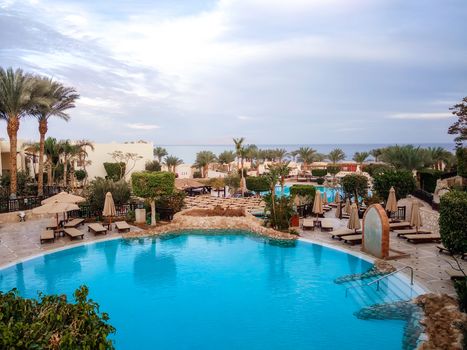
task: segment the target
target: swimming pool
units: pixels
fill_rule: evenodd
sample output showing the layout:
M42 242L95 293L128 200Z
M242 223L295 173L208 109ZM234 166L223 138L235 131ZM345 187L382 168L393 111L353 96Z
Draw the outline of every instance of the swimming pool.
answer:
M327 195L328 202L330 202L334 201L334 200L336 193L339 193L343 198L343 193L342 189L329 188L324 186L315 186L314 184L315 189L320 191L322 195L323 194ZM292 185L288 184L284 186L284 195L288 197L289 195L290 197L290 189ZM282 195L281 190L281 186L279 185L275 187L275 191L277 196L281 196Z
M259 238L230 231L220 235L202 233L178 235L163 239L120 239L85 245L35 258L0 271L0 290L5 291L15 287L26 297L35 297L38 292L71 294L80 284L89 285L91 298L99 303L101 310L110 313L110 323L118 329L113 339L118 349L370 349L377 344L379 350L401 348L404 322L391 320L379 321L359 320L352 314L362 306L357 300L345 297L345 288L333 282L335 278L348 274L366 271L371 264L352 255L319 245L299 241L292 248L271 244ZM383 296L390 296L390 292L382 290Z

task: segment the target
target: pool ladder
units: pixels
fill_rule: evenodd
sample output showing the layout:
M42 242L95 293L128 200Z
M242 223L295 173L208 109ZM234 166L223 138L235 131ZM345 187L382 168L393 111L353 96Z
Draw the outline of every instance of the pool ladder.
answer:
M345 295L347 298L349 290L357 288L363 288L376 284L377 286L376 290L379 290L380 282L381 280L386 279L391 276L406 269L410 269L410 284L413 285L414 283L414 271L412 267L407 265L397 270L383 276L366 284L361 285L357 285L351 286L346 288Z

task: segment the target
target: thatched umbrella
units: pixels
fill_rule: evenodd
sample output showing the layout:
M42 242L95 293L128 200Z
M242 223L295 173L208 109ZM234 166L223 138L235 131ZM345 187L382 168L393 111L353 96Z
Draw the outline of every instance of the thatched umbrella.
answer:
M86 199L83 197L75 195L63 191L55 195L45 199L41 201L41 204L46 204L55 202L62 203L75 203L73 204L84 202Z
M337 190L336 188L334 198L334 203L336 203L336 204L340 203L340 195L338 191Z
M318 216L323 214L323 209L321 193L318 189L318 191L316 191L315 197L313 205L312 212L317 215L317 219L318 217Z
M334 197L338 199L334 201L337 205L336 210L336 215L335 213L336 218L341 218L342 208L339 194L336 193L336 197Z
M329 204L328 203L327 193L325 192L323 192L323 196L322 197L323 201L323 205Z
M361 229L361 225L358 214L358 209L356 204L354 202L351 207L351 211L349 220L348 225L347 227L356 231L360 229Z
M419 204L418 201L414 200L412 204L411 213L410 225L413 227L415 227L417 232L422 225L422 221L419 208Z
M73 203L69 203L51 202L35 208L32 211L33 214L56 214L57 226L58 228L59 223L58 218L58 214L64 213L75 210L79 210L79 209L78 205Z
M350 215L351 211L351 207L349 198L347 198L345 203L344 212L348 215Z
M113 216L116 216L116 210L113 198L111 192L107 192L105 198L104 206L103 210L102 215L109 218L109 229L111 229L111 221Z
M397 210L397 201L394 187L392 186L390 189L389 194L386 205L385 210L391 213L398 211Z

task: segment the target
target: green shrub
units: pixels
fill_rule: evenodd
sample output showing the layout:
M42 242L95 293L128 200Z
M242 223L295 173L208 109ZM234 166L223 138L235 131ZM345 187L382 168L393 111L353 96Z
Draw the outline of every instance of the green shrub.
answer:
M328 165L327 168L327 172L331 174L331 175L335 175L341 171L340 166L336 165Z
M379 174L383 173L387 171L393 170L393 167L389 165L385 164L381 164L371 163L372 164L365 165L364 171L368 172L368 174L372 177L373 177L377 174Z
M201 171L194 171L193 174L193 178L202 178L202 174Z
M443 245L453 253L456 254L461 254L467 252L467 227L466 223L467 213L467 192L451 191L440 197L440 214L439 221L440 233Z
M17 171L17 196L28 196L36 194L36 189L32 182L33 180L29 175L28 171ZM4 173L0 179L0 183L3 188L8 189L10 185L11 180L10 173Z
M457 167L457 172L459 176L467 177L467 148L463 147L459 147L456 149Z
M236 192L240 187L240 176L234 173L232 174L230 174L224 178L225 185L228 186L230 191L232 192Z
M293 198L297 195L305 198L309 202L313 202L315 196L316 190L314 186L310 185L293 185L290 189L290 197Z
M247 177L246 180L246 185L248 190L258 193L261 192L269 191L269 183L266 177L262 176L257 176L259 177Z
M156 207L159 208L169 208L174 210L174 213L179 212L182 208L184 204L184 200L186 195L184 191L174 191L172 194L168 195L164 195L160 197L156 200Z
M20 297L16 289L6 293L0 292L0 303L1 307L0 318L0 348L5 349L61 349L65 350L82 349L114 349L112 342L108 337L111 333L115 333L115 329L107 322L109 318L106 313L99 314L99 305L88 298L88 290L86 286L82 286L74 292L75 303L69 303L65 295L46 295L40 294L38 299L27 299Z
M420 188L430 193L434 193L436 186L437 181L441 176L443 173L442 171L431 169L425 169L418 172L419 177L420 181Z
M107 174L107 178L114 181L117 181L121 179L125 173L125 167L126 167L125 163L120 162L122 163L114 162L115 163L104 162L103 165L105 169Z
M327 169L313 169L312 171L312 175L318 177L322 177L326 176L328 172Z
M325 180L325 179L321 177L316 180L316 181L318 185L320 185L324 184Z
M111 192L116 205L126 204L130 198L131 194L131 189L129 183L124 180L116 181L116 182L111 180L98 177L90 182L86 192L86 196L87 200L91 206L91 210L95 211L99 211L103 209L104 204L105 200L105 196L107 192Z
M343 189L347 196L351 197L352 195L356 198L361 197L366 197L368 194L368 180L366 176L358 174L350 174L343 177L341 182Z
M160 163L156 160L151 160L153 161L147 161L145 164L145 170L148 171L161 171L161 167Z
M460 279L462 280L455 281L454 284L455 289L457 294L459 303L459 307L462 312L466 312L467 310L467 279Z
M412 193L415 189L416 185L415 180L413 176L411 171L401 170L391 170L379 174L375 174L373 182L373 187L378 196L385 199L388 198L389 191L392 186L395 188L396 194L397 199L405 198L408 194Z
M74 172L75 176L75 177L78 181L82 181L86 178L87 174L86 170L80 169L79 169Z
M287 196L278 197L276 196L272 197L271 194L268 194L263 197L265 202L265 211L268 211L270 214L267 221L273 228L284 231L289 229L291 217L295 214L293 207L293 202L292 197L285 197Z

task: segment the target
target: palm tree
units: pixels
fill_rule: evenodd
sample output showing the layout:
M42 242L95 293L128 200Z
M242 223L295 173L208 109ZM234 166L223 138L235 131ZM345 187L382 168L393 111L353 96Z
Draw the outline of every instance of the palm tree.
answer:
M240 169L240 154L243 147L243 143L245 140L244 136L240 138L233 138L233 140L235 147L235 151L237 158L237 168Z
M166 156L164 163L167 167L169 172L177 173L176 172L176 167L179 165L183 164L183 160L175 156Z
M63 140L58 142L58 151L61 157L62 157L63 167L63 179L64 187L67 187L68 183L68 163L72 157L76 155L78 153L76 147L72 144L70 140Z
M273 165L269 166L268 167L268 172L264 175L269 184L271 200L271 214L274 218L274 222L276 222L275 198L275 187L280 178L279 169Z
M27 143L23 143L22 148L25 152L27 154L29 154L33 156L33 160L34 159L39 155L40 147L39 143L35 142L25 142Z
M278 148L279 149L275 149L274 152L275 159L280 163L282 163L283 159L287 156L289 155L289 154L286 149L282 149Z
M303 162L303 169L306 170L309 164L316 160L315 159L315 158L317 151L311 148L307 147L301 147L296 151L298 156L299 161Z
M402 146L396 145L384 148L380 157L383 161L392 165L397 169L403 169L412 171L417 170L424 168L426 163L430 161L427 158L427 153L423 151L420 147L415 147L412 145L406 145Z
M368 152L356 152L353 157L353 160L359 164L360 168L360 170L362 170L363 164L365 161L370 155Z
M235 153L232 151L224 151L218 155L218 160L221 165L227 165L227 169L229 173L230 171L232 162L235 161Z
M7 121L7 131L10 142L10 149L9 162L11 179L10 184L10 195L15 198L17 190L17 135L20 125L20 120L31 113L33 108L39 106L46 106L50 103L44 94L44 88L32 75L24 73L20 68L15 71L11 68L5 70L0 67L0 119Z
M46 158L47 170L47 175L48 173L47 179L47 186L52 186L55 175L55 170L58 164L60 155L59 152L59 144L55 138L48 137L45 141L44 146L44 153Z
M273 172L277 174L279 178L279 182L281 187L281 194L283 197L284 193L285 181L286 177L290 174L290 170L289 166L290 162L288 161L284 163L279 163L273 164L269 166L269 171L273 170Z
M209 151L202 151L197 153L196 157L195 166L199 168L201 170L201 174L203 178L207 175L207 173L209 165L217 160L217 158L213 152Z
M168 153L166 149L162 147L157 147L153 149L153 155L158 158L159 163L162 163L162 158L168 155Z
M343 150L339 148L335 148L337 149L333 149L327 156L327 157L332 163L334 165L339 162L344 160L346 156Z
M382 153L382 149L380 148L378 148L370 150L369 154L373 157L375 162L378 162L378 160Z
M53 116L57 117L67 122L70 118L66 112L67 110L75 107L75 102L79 97L74 88L64 87L63 85L48 78L36 78L47 87L46 95L50 99L50 103L46 105L40 105L33 109L32 113L37 119L39 123L39 129L40 139L39 143L40 147L39 158L38 181L38 194L39 196L43 195L43 183L44 161L44 148L45 136L48 130L48 120Z
M452 153L448 151L441 147L429 147L426 149L432 162L431 166L435 169L438 170L442 170L443 166L444 165L442 164L447 165L451 164L453 155Z

